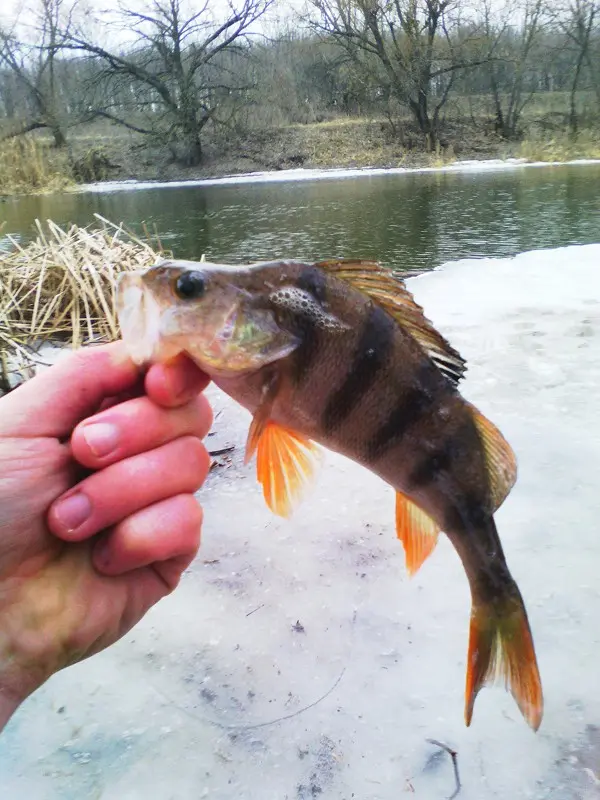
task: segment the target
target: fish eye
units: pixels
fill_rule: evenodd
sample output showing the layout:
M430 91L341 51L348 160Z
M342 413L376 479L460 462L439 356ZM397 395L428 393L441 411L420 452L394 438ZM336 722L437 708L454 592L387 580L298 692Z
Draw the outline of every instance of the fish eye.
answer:
M185 300L197 299L203 296L206 286L206 282L203 273L198 271L188 271L181 274L176 280L174 286L174 290L178 297Z

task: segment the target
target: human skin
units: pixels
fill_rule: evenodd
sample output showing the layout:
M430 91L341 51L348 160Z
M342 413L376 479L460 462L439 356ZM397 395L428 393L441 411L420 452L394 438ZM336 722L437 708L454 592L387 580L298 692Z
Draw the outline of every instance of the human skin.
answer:
M153 365L145 374L130 361L121 342L72 352L0 400L0 730L21 703L54 673L109 646L131 629L158 600L173 591L199 548L203 511L193 495L205 481L210 460L202 441L212 423L212 411L202 392L209 380L185 357L166 365Z

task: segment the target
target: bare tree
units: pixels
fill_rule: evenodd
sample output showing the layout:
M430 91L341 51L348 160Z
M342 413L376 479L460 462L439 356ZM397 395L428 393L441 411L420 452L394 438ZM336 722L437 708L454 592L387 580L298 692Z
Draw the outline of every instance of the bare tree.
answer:
M524 109L537 87L536 71L534 67L534 57L539 57L540 51L537 46L543 33L545 5L544 0L506 0L501 6L493 0L482 0L484 18L483 27L490 56L485 66L488 76L495 114L495 129L503 138L516 138Z
M16 19L11 29L0 29L0 61L13 75L15 81L26 95L26 114L21 125L8 135L12 136L42 128L49 128L52 133L55 145L60 148L66 144L62 105L57 80L57 64L65 39L68 34L77 0L37 0L30 22L25 24Z
M80 34L71 36L68 47L82 51L102 61L104 68L99 77L110 85L120 95L117 103L106 101L95 108L96 113L137 131L154 135L169 144L178 160L190 166L198 165L203 158L202 135L205 126L216 116L222 98L248 89L240 75L232 75L221 59L229 50L244 51L252 27L267 11L274 0L231 0L225 18L217 19L211 11L208 0L193 9L186 7L185 0L155 0L142 12L121 6L118 13L119 25L134 37L131 48L121 52L101 46ZM131 110L138 113L132 122Z
M448 97L456 71L475 64L461 59L461 27L459 23L460 0L309 0L317 13L312 20L312 27L337 40L353 58L358 59L364 54L375 56L380 62L385 92L411 111L421 132L433 141L437 138L440 113Z
M575 52L575 58L569 98L569 126L572 134L577 134L579 125L577 110L577 95L584 66L588 67L590 74L590 78L600 106L600 75L596 75L597 65L593 63L593 57L591 51L592 35L600 17L600 0L570 0L565 7L555 9L553 16L554 21L564 34L567 41Z

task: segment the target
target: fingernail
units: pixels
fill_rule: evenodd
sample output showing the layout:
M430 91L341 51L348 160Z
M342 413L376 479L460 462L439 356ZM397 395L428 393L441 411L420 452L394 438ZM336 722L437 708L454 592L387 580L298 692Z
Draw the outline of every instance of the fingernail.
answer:
M81 526L91 514L92 510L91 504L87 496L81 493L76 493L58 503L55 507L54 513L60 524L64 527L67 532L71 533Z
M119 439L119 430L114 424L97 422L84 427L82 431L84 439L94 456L99 457L104 457L108 455L116 449Z

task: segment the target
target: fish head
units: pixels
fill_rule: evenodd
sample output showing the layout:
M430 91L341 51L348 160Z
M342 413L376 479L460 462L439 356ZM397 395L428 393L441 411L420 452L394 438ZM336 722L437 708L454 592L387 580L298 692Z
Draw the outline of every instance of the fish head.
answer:
M186 353L209 374L231 374L255 370L271 362L289 355L299 344L297 336L278 322L275 310L265 300L265 294L258 289L259 283L251 267L235 267L204 262L161 260L145 270L120 274L118 282L116 308L123 338L133 362L143 364L165 361L182 352Z

